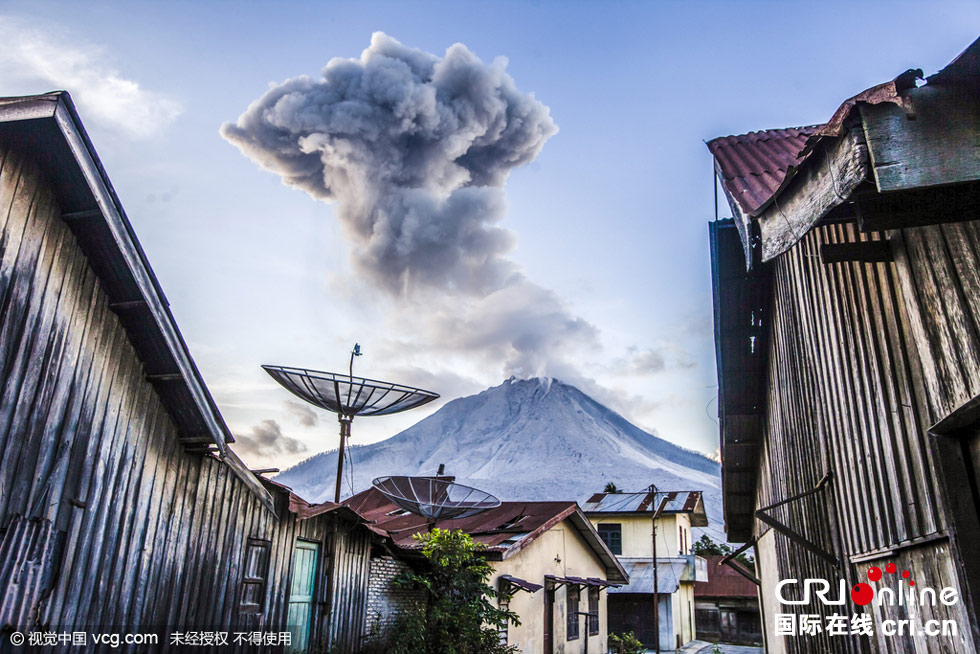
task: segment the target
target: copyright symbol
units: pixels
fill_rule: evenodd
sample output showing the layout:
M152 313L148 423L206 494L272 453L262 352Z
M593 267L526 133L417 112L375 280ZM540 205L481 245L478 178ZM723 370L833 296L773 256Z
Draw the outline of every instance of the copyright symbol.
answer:
M15 632L11 634L10 639L11 644L15 646L19 646L23 644L25 639L23 634L19 632Z

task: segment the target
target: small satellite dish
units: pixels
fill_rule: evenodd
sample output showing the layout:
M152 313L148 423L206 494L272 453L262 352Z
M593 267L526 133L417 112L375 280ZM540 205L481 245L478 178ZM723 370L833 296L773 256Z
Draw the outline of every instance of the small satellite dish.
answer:
M443 479L431 477L411 476L387 476L375 479L372 484L376 489L401 508L427 519L432 522L467 517L500 506L501 501L487 492Z

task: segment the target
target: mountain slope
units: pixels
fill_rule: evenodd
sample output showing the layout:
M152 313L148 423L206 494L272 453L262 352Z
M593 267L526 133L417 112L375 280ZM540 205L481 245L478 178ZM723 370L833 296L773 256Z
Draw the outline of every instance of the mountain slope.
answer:
M642 430L573 387L556 380L510 378L502 384L472 396L452 400L434 414L385 441L350 449L352 465L345 466L344 495L367 487L377 476L403 474L435 474L440 464L459 481L486 490L505 500L584 500L612 481L622 490L641 490L653 483L663 490L703 490L713 538L722 535L719 464L699 454L679 447ZM316 455L283 472L276 479L310 501L332 499L337 455L336 450Z

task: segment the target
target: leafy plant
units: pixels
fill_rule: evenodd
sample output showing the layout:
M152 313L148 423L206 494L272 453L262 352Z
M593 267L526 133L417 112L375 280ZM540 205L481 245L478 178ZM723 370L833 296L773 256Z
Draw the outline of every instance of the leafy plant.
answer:
M622 634L609 633L609 643L610 649L618 654L643 654L647 651L645 646L636 638L633 631Z
M604 488L603 493L618 493L620 492L618 488L614 482L607 482Z
M718 543L712 540L707 534L703 534L699 540L692 545L692 553L699 556L718 555L724 556L732 553L735 550L725 543ZM750 569L754 569L754 560L750 554L744 552L735 557L735 559Z
M503 645L499 642L499 629L505 628L509 622L519 624L518 616L510 611L498 608L493 600L498 593L487 583L494 570L479 551L482 547L460 530L451 531L438 528L429 533L414 536L421 544L425 561L419 570L405 572L393 581L394 587L422 590L426 600L401 614L388 635L386 651L390 654L509 654L519 652L516 647Z

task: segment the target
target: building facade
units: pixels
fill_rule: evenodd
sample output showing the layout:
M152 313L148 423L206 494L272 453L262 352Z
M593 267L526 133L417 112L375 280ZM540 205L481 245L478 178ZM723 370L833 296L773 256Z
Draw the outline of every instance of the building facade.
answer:
M501 632L501 642L518 646L523 654L573 654L608 651L608 620L607 607L609 589L628 582L626 571L604 543L575 502L503 502L500 506L470 517L436 522L434 526L443 529L460 529L485 547L485 555L495 571L489 582L496 590L498 604L516 613L521 621ZM408 566L420 556L415 535L429 529L428 520L400 509L372 487L344 501L344 505L354 510L370 523L372 529L388 538L394 558L382 557L371 562L371 585L379 592L378 613L367 617L367 624L390 625L400 609L415 599L400 596L394 601L383 596L399 566Z
M752 645L762 644L762 626L759 609L758 586L740 573L723 563L721 555L709 555L704 557L707 562L707 583L695 584L695 620L699 639L708 641Z
M702 527L708 524L700 491L647 492L637 493L596 493L582 507L599 534L624 566L630 576L630 584L609 590L610 631L614 633L632 632L648 648L655 648L658 621L660 650L671 651L681 647L696 638L694 595L695 582L707 580L706 561L692 553L692 527ZM654 530L656 534L656 581L654 577ZM654 616L655 588L658 617Z
M722 137L708 143L734 218L710 223L725 519L729 540L754 545L768 652L973 652L978 644L976 601L980 598L978 508L980 369L980 240L978 202L980 195L980 41L942 71L919 82L923 71L910 71L845 101L827 124ZM805 593L807 580L846 589L840 604L829 604ZM827 629L840 614L868 629Z
M300 652L331 646L350 653L358 648L364 618L371 533L354 512L337 505L310 505L283 488L252 473L232 452L232 437L201 378L174 321L165 298L67 93L0 99L0 462L0 639L7 644L10 633L104 631L150 634L153 651L180 650L172 634L224 633L229 642L248 632L289 633L287 651Z

